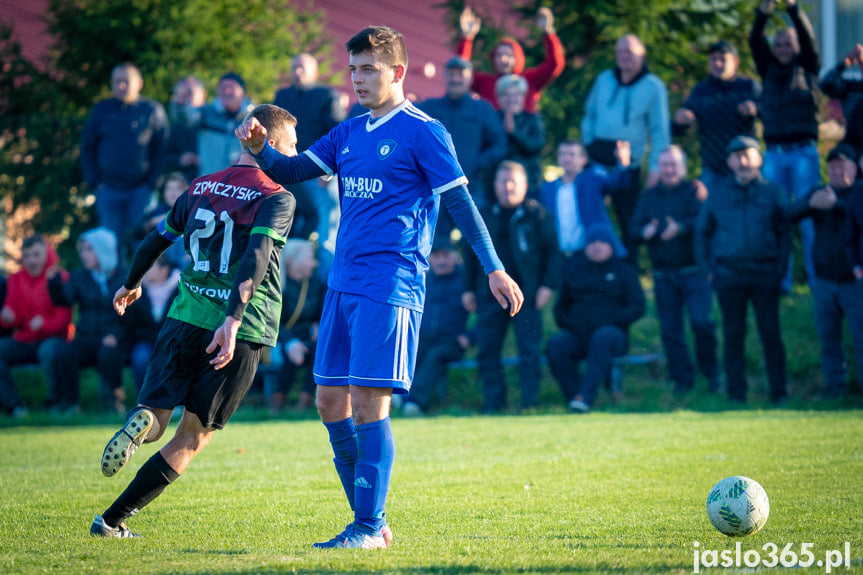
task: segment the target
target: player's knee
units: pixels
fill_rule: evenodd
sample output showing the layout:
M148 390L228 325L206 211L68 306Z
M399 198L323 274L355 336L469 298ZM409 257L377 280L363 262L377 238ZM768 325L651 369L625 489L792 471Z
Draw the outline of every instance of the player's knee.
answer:
M338 387L318 386L315 399L315 405L322 420L325 421L338 421L351 417L350 397L347 387Z

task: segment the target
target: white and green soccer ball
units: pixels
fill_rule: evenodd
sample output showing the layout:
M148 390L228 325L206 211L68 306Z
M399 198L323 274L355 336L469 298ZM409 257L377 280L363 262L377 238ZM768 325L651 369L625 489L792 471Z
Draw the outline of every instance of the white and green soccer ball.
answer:
M767 521L770 509L769 500L766 492L760 484L750 478L742 476L732 476L721 480L711 489L706 504L708 517L715 528L725 535L733 537L743 537L754 534L764 527Z

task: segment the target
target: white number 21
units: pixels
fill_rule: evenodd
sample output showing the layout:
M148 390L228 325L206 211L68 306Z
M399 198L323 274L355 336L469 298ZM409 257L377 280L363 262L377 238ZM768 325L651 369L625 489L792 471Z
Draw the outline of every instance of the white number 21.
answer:
M216 228L216 214L210 210L198 208L195 214L195 219L204 222L204 227L195 230L190 236L190 249L195 271L210 271L210 262L206 260L200 261L200 240L213 236ZM222 211L219 215L219 219L224 225L222 246L220 250L219 267L219 273L226 273L229 268L229 264L232 247L232 236L234 223L227 211Z

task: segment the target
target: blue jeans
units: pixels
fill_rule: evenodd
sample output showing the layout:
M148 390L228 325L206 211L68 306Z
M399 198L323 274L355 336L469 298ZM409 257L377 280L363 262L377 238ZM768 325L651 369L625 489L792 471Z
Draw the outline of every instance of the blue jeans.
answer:
M694 383L695 373L689 354L685 335L684 318L684 306L689 313L690 325L694 335L696 358L700 372L711 381L715 381L718 376L718 366L716 352L717 341L715 334L715 325L711 318L713 295L710 285L700 273L662 272L656 271L654 275L655 279L654 289L662 341L669 368L669 374L677 390L684 391L691 389Z
M96 189L96 210L100 225L109 229L115 234L118 242L118 251L122 259L127 251L131 251L129 232L137 227L148 204L152 197L152 191L149 186L145 184L136 188L123 190L102 185Z
M764 179L776 183L786 192L788 204L802 197L821 182L821 169L820 160L815 142L799 148L788 150L767 150L764 155L763 172ZM804 263L809 283L814 277L814 265L812 257L812 249L814 241L814 228L811 218L806 218L799 223L804 257ZM793 280L793 258L789 262L788 272L782 283L782 288L786 291L790 290Z
M154 344L148 341L140 341L133 346L130 355L130 361L133 375L133 379L137 392L140 393L145 377L147 368L151 361L154 348Z
M546 345L546 353L550 368L558 383L566 401L570 401L579 394L587 405L592 406L596 398L599 387L609 374L614 358L625 354L627 342L626 331L612 324L597 328L587 337L580 337L567 330L560 330L549 338ZM583 376L580 374L579 365L582 361L586 363Z
M842 326L843 316L847 321L852 339L854 353L859 371L863 368L863 283L858 281L843 283L817 278L813 280L813 298L816 327L822 348L822 368L825 380L825 394L832 396L847 395L846 367L843 349Z

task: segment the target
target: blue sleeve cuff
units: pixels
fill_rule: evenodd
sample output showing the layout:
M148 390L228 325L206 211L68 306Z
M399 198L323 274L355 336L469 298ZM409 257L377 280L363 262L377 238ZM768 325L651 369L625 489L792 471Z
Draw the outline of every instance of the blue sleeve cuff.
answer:
M466 187L462 185L440 194L442 201L456 225L477 256L486 274L499 270L505 270L503 265L497 254L487 228L472 199Z

